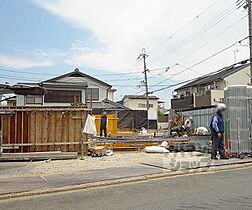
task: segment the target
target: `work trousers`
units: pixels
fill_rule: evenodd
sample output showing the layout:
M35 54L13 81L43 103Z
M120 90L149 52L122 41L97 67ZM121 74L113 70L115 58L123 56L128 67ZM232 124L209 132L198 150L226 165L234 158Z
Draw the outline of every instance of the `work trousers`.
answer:
M104 130L104 136L107 137L107 128L105 127L100 127L100 136L102 136Z
M211 134L212 144L212 152L211 156L212 158L216 158L217 154L217 150L219 150L219 153L221 157L224 157L225 156L224 141L223 135L220 139L217 135L217 134L212 132Z

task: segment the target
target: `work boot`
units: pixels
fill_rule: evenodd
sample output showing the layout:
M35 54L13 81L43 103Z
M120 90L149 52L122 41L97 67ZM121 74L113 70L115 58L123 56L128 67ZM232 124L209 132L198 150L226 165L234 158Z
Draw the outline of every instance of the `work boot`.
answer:
M212 160L218 160L218 158L216 157L211 157Z
M226 156L221 156L220 159L227 160L230 158Z

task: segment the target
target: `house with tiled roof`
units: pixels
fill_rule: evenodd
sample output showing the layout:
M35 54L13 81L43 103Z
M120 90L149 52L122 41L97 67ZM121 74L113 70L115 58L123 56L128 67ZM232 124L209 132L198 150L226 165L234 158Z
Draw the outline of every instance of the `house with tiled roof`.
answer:
M214 72L205 75L195 79L188 83L174 90L173 94L173 98L171 100L171 108L177 110L188 110L192 109L197 108L211 107L217 105L219 103L224 101L224 88L233 85L248 85L250 82L250 69L249 64L247 59L241 62L227 67L226 67Z
M147 109L146 95L125 95L122 99L121 104L122 102L123 106L127 107L133 110L145 111L147 111L148 116L149 129L150 128L156 129L157 128L158 114L158 100L159 98L153 95L149 95L149 107L148 112Z
M92 106L97 107L105 101L106 103L111 102L112 103L115 90L112 86L103 81L82 72L77 68L73 71L38 83L31 83L27 82L23 83L19 83L11 87L2 88L0 92L4 93L4 91L11 91L15 94L16 98L16 105L19 106L70 106L74 104L86 106ZM42 90L44 91L37 91Z

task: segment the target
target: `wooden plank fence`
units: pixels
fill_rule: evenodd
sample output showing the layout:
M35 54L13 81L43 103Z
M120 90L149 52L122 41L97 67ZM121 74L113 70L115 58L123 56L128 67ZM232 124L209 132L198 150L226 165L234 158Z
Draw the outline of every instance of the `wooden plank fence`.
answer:
M80 151L80 142L87 142L87 135L82 134L82 129L87 118L88 110L84 108L56 107L57 108L47 107L26 107L24 108L0 108L0 126L2 134L2 139L3 145L14 148L9 150L9 152L31 152L54 151ZM86 149L87 145L83 148Z

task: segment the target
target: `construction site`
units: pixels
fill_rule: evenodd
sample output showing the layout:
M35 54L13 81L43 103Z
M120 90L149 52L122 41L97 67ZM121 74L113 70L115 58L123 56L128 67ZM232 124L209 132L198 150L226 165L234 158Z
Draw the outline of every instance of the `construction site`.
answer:
M0 114L1 124L1 138L0 175L5 184L0 193L6 195L13 193L31 192L47 188L52 190L69 185L74 186L85 183L83 176L91 182L103 181L110 179L109 177L124 179L130 176L145 176L190 170L214 170L215 168L243 164L251 164L251 113L252 88L248 86L233 86L225 89L225 102L227 106L225 114L225 152L230 160L210 160L211 144L210 130L203 126L195 128L193 123L205 125L209 123L216 108L211 108L213 112L200 114L198 109L194 112L170 111L169 122L170 128L154 130L145 128L130 130L118 129L118 117L116 113L107 115L107 131L110 135L106 137L99 136L100 132L101 115L91 115L91 109L79 107L9 107L1 108ZM46 186L42 183L36 181L33 185L34 178L46 180L50 185ZM184 123L190 118L190 130L186 129ZM102 172L102 177L96 176ZM52 181L57 179L59 183Z
M3 46L0 51L0 209L38 209L160 209L252 209L250 184L252 165L252 4L250 0L218 1L162 1L106 2L74 1L70 3L65 1L28 1L22 4L16 0L11 3L6 1L0 5L0 26L7 29L0 33ZM15 205L12 199L17 199L20 205ZM180 15L177 8L184 9Z
M174 173L191 173L191 171L209 171L229 167L243 167L252 164L252 87L246 84L249 79L243 80L244 75L249 71L249 64L246 60L198 78L174 90L171 102L171 109L166 110L160 106L159 98L153 95L125 95L120 102L112 102L114 90L106 83L83 73L76 69L72 72L44 81L38 84L30 83L12 85L6 84L0 85L1 100L0 115L0 181L5 183L0 192L5 197L11 194L36 193L59 190L59 188L74 189L80 185L95 184L102 182L116 182L120 180L127 180L131 177L145 179L155 176L169 176ZM215 136L220 132L213 130L214 119L223 123L214 125L221 130L220 137ZM215 142L222 141L222 145Z
M118 116L116 112L107 115L107 129L108 137L99 136L100 132L100 128L101 114L90 115L91 110L80 107L6 107L1 109L0 113L1 119L1 154L0 161L42 160L65 159L72 159L88 155L101 157L107 155L107 152L131 152L133 151L141 153L147 147L153 147L155 153L155 147L165 148L169 152L191 152L195 151L205 153L211 152L211 142L209 126L211 118L216 109L211 107L209 112L204 110L205 114L200 110L181 112L183 111L170 110L170 114L168 120L169 128L165 129L151 129L147 130L143 127L136 129L128 128L118 129ZM225 90L225 103L228 105L225 113L225 148L228 155L242 158L246 157L251 157L251 104L252 90L250 86L231 86ZM87 121L87 117L91 117L94 121L95 132L83 130L85 126L90 127L92 120ZM190 120L190 126L189 131L185 129L186 120Z

